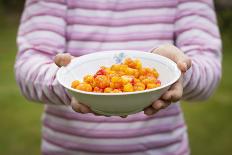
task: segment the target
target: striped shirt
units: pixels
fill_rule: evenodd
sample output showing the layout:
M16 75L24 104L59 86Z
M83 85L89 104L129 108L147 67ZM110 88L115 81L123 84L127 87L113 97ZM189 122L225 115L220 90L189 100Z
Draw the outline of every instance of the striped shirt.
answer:
M142 112L137 114L131 115L127 118L96 116L89 114L79 114L71 110L70 105L70 95L66 93L65 89L57 83L56 74L58 68L53 61L54 56L61 52L66 52L75 56L79 56L97 51L108 50L127 49L148 51L150 49L166 43L173 44L179 48L192 59L192 66L184 76L184 94L183 99L188 100L200 100L207 99L215 89L221 77L221 42L212 0L27 0L25 6L20 25L17 38L18 48L18 53L15 65L15 73L17 81L23 95L30 100L38 102L45 103L45 111L43 115L42 144L42 153L46 155L72 155L76 154L89 155L107 155L112 154L135 155L151 154L152 155L185 155L189 154L188 138L185 123L179 103L174 104L152 116L145 116Z

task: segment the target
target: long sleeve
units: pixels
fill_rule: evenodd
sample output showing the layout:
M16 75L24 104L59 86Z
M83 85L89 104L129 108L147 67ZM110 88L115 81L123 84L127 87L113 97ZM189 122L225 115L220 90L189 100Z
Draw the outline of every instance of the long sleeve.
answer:
M27 98L31 100L44 103L55 104L70 104L70 98L63 87L57 83L56 74L58 68L53 62L53 58L59 51L64 52L66 47L65 44L66 23L65 19L66 13L66 6L63 0L50 1L48 0L27 0L26 2L24 11L22 15L21 22L19 28L17 40L18 46L18 53L16 58L15 69L15 74L17 82L20 87L22 94Z
M184 79L184 100L202 100L206 99L213 93L219 82L221 78L221 41L215 13L214 9L214 5L212 0L178 0L178 6L176 14L175 29L175 42L176 46L180 48L183 52L191 58L192 62L192 66L190 70L185 74Z

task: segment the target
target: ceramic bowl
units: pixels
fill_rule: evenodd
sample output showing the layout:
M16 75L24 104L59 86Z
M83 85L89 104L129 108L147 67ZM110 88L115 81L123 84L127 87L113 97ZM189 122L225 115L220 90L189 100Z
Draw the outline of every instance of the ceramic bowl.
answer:
M131 50L117 50L115 51L106 51L98 52L74 58L68 66L62 67L58 70L57 75L58 82L68 90L78 101L87 105L95 112L101 114L106 115L110 115L118 116L127 115L139 112L150 105L154 101L160 98L170 87L174 83L179 79L181 73L176 64L171 60L167 58L153 53ZM133 58L137 58L141 60L143 67L149 67L154 68L158 71L159 75L159 79L161 82L161 86L157 88L142 91L119 93L103 93L87 92L78 90L71 88L71 84L73 80L78 80L82 81L83 77L87 74L94 74L102 65L107 67L117 63L121 63L127 57Z

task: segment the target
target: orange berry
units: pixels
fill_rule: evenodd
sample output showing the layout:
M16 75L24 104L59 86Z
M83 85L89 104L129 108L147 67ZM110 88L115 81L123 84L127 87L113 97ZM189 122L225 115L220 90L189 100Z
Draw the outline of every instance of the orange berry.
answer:
M126 74L129 75L135 75L136 70L131 68L127 68L125 71Z
M133 78L133 76L129 76L125 75L123 77L122 75L122 80L123 84L125 84L130 83Z
M146 85L149 83L153 83L157 80L153 77L151 76L147 77L141 81L143 82L141 83L144 83Z
M137 64L136 66L135 60L134 62L131 58L127 58L124 60L124 64L127 65L128 65L128 67L132 68L136 68Z
M115 71L119 71L120 69L120 64L115 64L111 66L111 70Z
M97 92L102 93L103 91L104 90L98 87L94 87L93 92Z
M139 71L140 75L146 75L147 73L146 69L145 68L141 68Z
M114 89L114 90L110 92L112 93L119 93L123 92L119 89Z
M89 84L93 85L94 79L95 78L91 75L86 75L84 78L84 82L88 83Z
M92 90L92 86L90 84L84 83L80 83L76 88L76 89L84 91L91 92Z
M112 77L111 78L111 82L115 82L114 83L118 82L122 82L122 78L118 76L114 76Z
M150 89L158 87L155 83L148 83L147 85L147 89Z
M133 92L134 91L133 88L132 84L128 83L129 84L124 85L123 90L125 92Z
M140 82L141 81L147 78L145 77L147 76L142 75L140 76L139 77Z
M145 90L145 85L141 82L137 82L139 83L135 83L134 87L134 91L140 91Z
M140 60L138 59L135 60L136 65L136 69L141 69L142 68L142 64Z
M135 77L138 78L140 73L139 72L137 69L135 69L134 74Z
M75 89L80 83L80 81L78 80L76 80L71 83L71 87Z
M159 77L159 73L154 69L153 71L153 75L157 78Z
M108 77L104 75L99 75L95 78L95 82L96 86L103 89L109 86L110 85L110 81Z
M129 67L127 65L121 64L120 67L120 71L126 72L124 71Z
M111 93L111 92L113 89L109 87L108 87L104 89L104 93Z
M160 80L156 80L155 84L158 86L162 85L161 84L161 81Z

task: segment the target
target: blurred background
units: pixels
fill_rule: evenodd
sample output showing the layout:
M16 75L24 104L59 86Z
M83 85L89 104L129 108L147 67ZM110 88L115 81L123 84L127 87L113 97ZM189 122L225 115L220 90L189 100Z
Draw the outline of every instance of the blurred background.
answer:
M0 125L0 155L20 155L31 154L36 155L40 154L40 130L41 126L40 119L43 106L35 103L31 103L22 97L14 79L13 67L17 50L15 41L16 39L17 27L19 22L20 14L23 8L24 0L0 0ZM232 61L232 0L217 0L215 4L218 15L218 19L223 41L223 77L220 86L208 102L194 103L182 103L184 113L188 126L188 130L190 137L190 142L192 153L194 155L228 155L232 153L232 101L232 73L231 69Z

